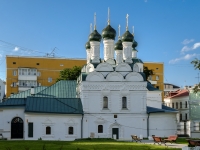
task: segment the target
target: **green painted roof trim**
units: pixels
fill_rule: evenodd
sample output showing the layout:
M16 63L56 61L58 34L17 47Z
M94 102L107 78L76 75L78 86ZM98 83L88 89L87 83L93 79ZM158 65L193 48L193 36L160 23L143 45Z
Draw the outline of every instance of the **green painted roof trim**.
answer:
M10 98L8 99L4 102L0 103L0 107L4 107L17 106L25 106L26 104L26 98Z

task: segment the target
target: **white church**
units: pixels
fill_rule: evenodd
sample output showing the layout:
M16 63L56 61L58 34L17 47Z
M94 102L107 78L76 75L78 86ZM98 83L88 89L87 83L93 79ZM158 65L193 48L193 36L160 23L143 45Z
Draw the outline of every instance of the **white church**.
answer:
M128 27L128 16L127 19L126 31L121 37L120 34L118 40L115 44L116 31L112 28L108 18L108 24L103 30L100 36L94 23L94 30L89 36L89 40L86 44L87 62L83 67L80 75L77 81L60 81L49 87L38 87L13 95L4 102L0 104L0 134L2 134L3 138L12 139L37 140L40 138L44 140L58 140L69 141L82 138L114 138L124 140L131 140L131 135L136 135L146 137L153 135L164 137L171 135L175 135L177 130L177 124L176 115L178 111L169 107L162 105L162 91L155 88L147 81L143 69L143 62L138 58L136 49L137 43L134 39L134 35L129 32ZM104 59L100 59L100 49L101 39L103 42Z

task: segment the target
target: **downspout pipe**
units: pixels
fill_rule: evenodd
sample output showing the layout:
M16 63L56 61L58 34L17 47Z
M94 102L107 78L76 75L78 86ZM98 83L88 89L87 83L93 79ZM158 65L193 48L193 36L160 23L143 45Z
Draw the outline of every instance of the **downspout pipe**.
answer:
M83 121L84 113L82 113L81 126L81 138L83 138Z
M147 139L149 136L149 119L150 113L146 113L148 114L147 121Z

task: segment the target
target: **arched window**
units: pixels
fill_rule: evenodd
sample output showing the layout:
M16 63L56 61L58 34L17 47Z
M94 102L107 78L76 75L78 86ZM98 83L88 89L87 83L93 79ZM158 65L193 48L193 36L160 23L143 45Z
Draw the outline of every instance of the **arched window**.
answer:
M103 133L103 125L98 125L98 133Z
M106 97L103 97L103 108L108 108L108 97L104 96Z
M187 101L185 101L185 108L187 108Z
M127 108L127 98L126 97L122 97L122 108Z
M182 108L182 102L180 102L180 108Z
M69 127L68 130L68 134L72 135L74 132L73 131L73 127Z
M46 128L46 135L51 134L51 128L52 127L48 126Z

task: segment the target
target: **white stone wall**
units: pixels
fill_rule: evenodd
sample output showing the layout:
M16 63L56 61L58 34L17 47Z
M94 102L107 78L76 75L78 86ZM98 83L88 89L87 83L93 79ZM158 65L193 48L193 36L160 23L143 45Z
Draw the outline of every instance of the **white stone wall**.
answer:
M25 118L26 122L24 126L26 131L25 138L27 140L36 140L41 137L44 140L54 140L71 141L76 139L77 138L81 138L81 120L82 116L81 115L77 115L57 114L53 114L33 113L26 113ZM34 134L33 132L33 137L28 137L28 122L33 122L33 128ZM73 135L69 135L68 132L68 127L72 126L74 130L74 134ZM50 135L46 135L46 127L49 126L51 127L51 133Z
M24 114L24 107L16 107L18 108L13 107L11 108L3 108L5 109L0 108L0 131L3 135L3 137L9 139L7 140L11 139L11 122L13 118L18 117L20 117L25 123ZM25 129L24 132L25 134Z
M161 110L162 106L162 92L160 91L148 91L147 94L147 106L153 107L156 108L160 108Z
M149 119L149 136L155 135L156 136L166 137L170 135L176 135L177 133L177 124L176 117L175 113L151 113Z

